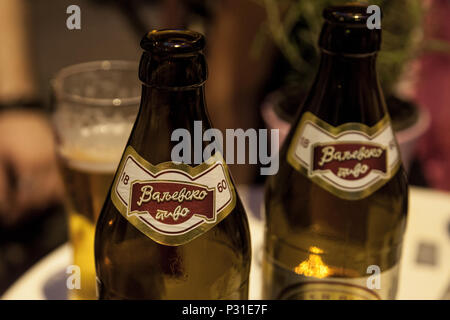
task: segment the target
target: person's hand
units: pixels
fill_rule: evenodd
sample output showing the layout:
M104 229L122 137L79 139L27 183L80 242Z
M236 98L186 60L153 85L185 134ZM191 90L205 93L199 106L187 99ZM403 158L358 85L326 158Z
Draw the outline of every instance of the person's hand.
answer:
M31 212L40 210L53 203L61 202L63 191L63 187L59 173L56 156L56 147L54 135L48 122L44 116L37 113L25 111L6 111L0 113L0 223L4 225L14 225L25 219Z

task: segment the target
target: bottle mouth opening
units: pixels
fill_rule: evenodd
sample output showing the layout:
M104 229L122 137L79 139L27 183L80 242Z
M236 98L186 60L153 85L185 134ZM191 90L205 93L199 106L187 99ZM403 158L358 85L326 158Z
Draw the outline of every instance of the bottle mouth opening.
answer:
M361 26L366 26L368 20L372 13L367 13L368 5L361 4L355 3L349 3L351 4L337 6L333 6L326 8L323 12L323 16L328 23L337 24L344 24L356 27Z
M186 30L174 30L168 29L166 30L155 30L151 31L142 39L141 44L142 49L151 53L170 54L182 54L198 52L204 49L205 45L205 39L203 35L197 32Z

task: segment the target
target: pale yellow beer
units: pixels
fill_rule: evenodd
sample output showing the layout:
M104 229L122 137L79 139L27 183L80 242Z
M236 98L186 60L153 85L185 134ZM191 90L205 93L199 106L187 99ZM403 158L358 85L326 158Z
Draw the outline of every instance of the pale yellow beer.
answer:
M69 290L69 297L72 299L96 299L95 284L95 270L93 248L94 240L95 224L115 172L114 167L115 163L99 163L87 161L81 162L77 162L72 159L62 159L62 171L66 187L67 195L67 208L69 228L69 235L73 250L73 264L80 267L81 274L81 289Z

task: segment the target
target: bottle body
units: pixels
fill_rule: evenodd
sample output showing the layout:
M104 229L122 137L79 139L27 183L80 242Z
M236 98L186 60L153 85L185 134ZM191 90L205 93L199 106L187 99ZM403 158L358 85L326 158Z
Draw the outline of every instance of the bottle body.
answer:
M394 299L397 288L399 263L408 207L408 188L397 145L375 70L376 52L353 52L348 54L339 50L329 51L323 47L338 41L332 23L323 29L333 32L322 32L322 54L320 69L314 84L280 153L280 172L268 180L265 193L266 231L263 264L263 298L272 299ZM354 27L348 26L346 34L352 34ZM360 39L359 28L354 39Z
M205 105L203 79L192 81L196 72L205 73L197 62L202 57L195 43L190 43L183 32L177 31L162 33L165 45L171 45L171 41L185 49L191 45L192 51L161 58L162 54L151 52L149 56L142 59L140 76L144 83L140 111L97 225L95 247L98 293L100 299L247 299L251 250L248 223L243 206L236 192L228 169L219 152L214 153L208 163L194 164L177 163L172 161L171 154L178 142L171 139L173 130L180 129L193 137L196 133L195 120L204 131L211 127ZM155 61L159 72L158 76L146 74L146 68L153 68ZM168 72L161 60L166 59L177 69ZM187 82L173 86L171 79ZM193 143L188 150L194 158ZM159 36L160 33L150 33L148 37ZM150 44L162 43L159 38Z
M236 212L231 214L210 231L186 244L179 246L171 246L161 245L144 235L132 225L111 205L106 206L98 224L103 226L101 230L97 229L96 248L98 299L168 299L172 300L185 299L224 299L239 300L248 298L248 286L250 262L250 249L247 244L249 240L245 217ZM230 236L230 229L236 234ZM237 225L243 226L235 231Z
M294 169L281 170L277 179L271 179L266 186L266 232L263 263L263 299L394 299L397 291L398 271L404 230L406 225L407 200L407 190L403 171L399 170L391 182L363 201L356 201L339 199L305 177L301 177ZM296 180L291 187L284 188L280 186L280 179L288 186L291 181ZM379 270L380 278L370 278ZM378 290L377 282L371 281L379 281L380 285Z

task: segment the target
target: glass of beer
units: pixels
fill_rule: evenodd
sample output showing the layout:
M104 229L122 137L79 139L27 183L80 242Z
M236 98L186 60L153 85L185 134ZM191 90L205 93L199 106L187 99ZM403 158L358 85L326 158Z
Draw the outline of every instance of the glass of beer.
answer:
M137 114L139 107L141 86L137 76L138 64L134 62L122 61L99 61L80 64L61 69L51 82L53 91L53 120L58 138L60 165L65 184L69 231L69 236L73 251L73 265L79 266L79 283L67 292L70 299L96 299L96 282L94 258L94 242L95 224L104 202Z

